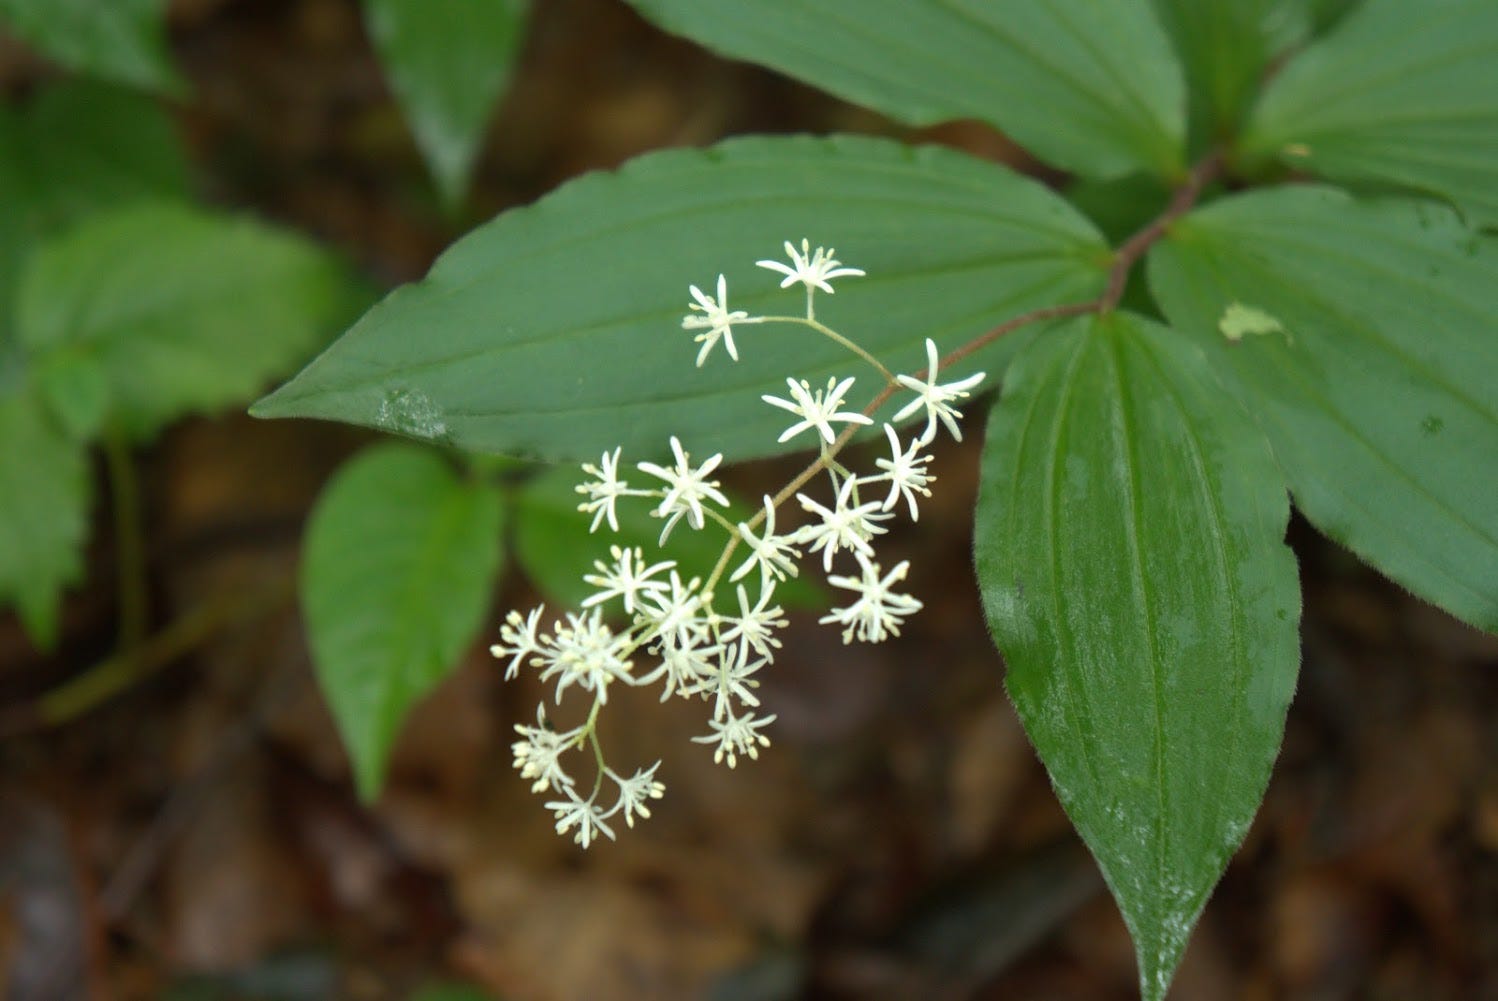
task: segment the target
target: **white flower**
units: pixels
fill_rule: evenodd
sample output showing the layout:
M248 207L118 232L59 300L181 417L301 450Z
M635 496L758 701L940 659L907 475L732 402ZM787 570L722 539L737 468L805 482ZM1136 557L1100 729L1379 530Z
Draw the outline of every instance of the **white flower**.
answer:
M757 760L759 748L770 746L770 738L756 731L775 721L776 716L772 715L756 719L751 713L739 718L729 714L725 720L712 719L709 724L715 733L704 736L692 738L693 742L718 745L714 754L714 763L721 763L726 757L729 768L735 768L737 761L737 756L741 754Z
M691 467L688 454L684 452L678 437L672 436L670 441L676 460L675 466L669 469L650 462L641 462L636 465L641 471L664 480L669 486L659 506L651 512L653 516L668 519L659 540L662 545L681 516L686 515L692 528L701 529L706 521L701 502L708 499L726 508L730 502L718 488L719 482L705 479L722 461L721 453L713 455L695 470Z
M918 521L917 493L927 497L932 496L928 484L934 481L935 477L926 471L925 466L933 460L931 456L918 454L924 443L918 438L912 440L908 449L902 449L893 425L886 423L884 429L892 450L892 459L877 459L875 465L886 472L882 475L865 479L865 483L886 480L890 483L890 491L882 506L885 511L892 510L902 493L908 504L912 521Z
M517 674L522 661L526 656L540 653L541 645L537 635L537 626L545 606L537 606L523 619L518 611L510 610L500 630L500 643L491 645L490 654L497 658L512 657L504 676L506 680L512 680Z
M730 581L737 582L749 573L755 565L760 566L763 582L767 584L772 577L782 582L787 576L797 576L798 569L794 561L800 558L800 553L791 545L788 536L775 536L775 506L767 494L764 498L765 517L763 535L756 537L746 523L739 523L738 527L742 541L750 551L750 556L730 575Z
M582 602L582 608L588 608L617 596L622 597L625 612L632 614L635 610L636 600L639 595L667 591L668 585L663 581L650 579L656 574L675 566L674 561L666 561L646 566L640 547L621 549L618 545L609 547L614 562L611 566L600 559L593 564L600 573L583 576L584 582L600 589Z
M595 608L590 614L567 613L565 624L557 625L552 636L545 641L542 657L544 668L539 678L544 682L553 677L559 678L554 698L559 704L565 689L574 684L586 691L593 692L597 702L606 704L608 684L615 680L629 681L630 662L625 655L632 645L627 634L616 636L601 619L601 610Z
M908 561L903 561L881 578L881 569L877 563L861 558L861 577L829 576L828 583L859 593L858 599L851 606L833 609L830 614L819 619L821 623L837 622L846 625L842 640L848 644L855 634L862 641L878 643L890 635L898 635L902 618L918 612L923 606L920 601L908 595L892 593L890 587L905 577L909 567Z
M753 675L770 661L764 657L751 662L743 646L731 651L724 651L710 675L702 679L689 691L684 690L684 694L712 697L714 701L713 719L718 720L732 716L732 700L736 698L746 705L757 707L760 701L751 690L758 687L758 681L751 679Z
M619 797L614 807L604 816L610 816L622 810L626 824L632 829L635 815L648 819L650 815L647 801L664 797L665 786L654 779L654 774L662 762L658 761L648 769L638 770L628 779L622 778L612 770L605 768L605 773L618 785Z
M799 282L809 290L815 287L832 294L834 290L829 283L830 279L846 276L864 276L865 272L859 269L840 266L841 262L834 259L835 249L819 247L812 253L807 239L802 239L800 253L789 240L784 243L784 249L793 264L789 265L773 260L763 260L756 262L757 266L786 275L779 287L786 288Z
M770 606L769 601L773 593L773 586L763 581L760 596L757 603L751 607L744 587L740 585L736 588L741 615L725 620L732 625L727 629L722 631L719 637L721 643L738 642L745 651L751 650L767 658L773 656L772 647L779 648L782 644L774 635L773 630L787 625L781 605Z
M721 273L718 277L716 298L705 294L695 285L690 285L690 292L695 301L689 308L704 315L689 314L682 319L682 329L705 331L695 336L694 341L703 344L696 361L696 366L700 368L712 349L721 338L730 357L735 361L739 360L730 324L749 320L749 313L742 311L728 311L726 300L726 279Z
M871 556L873 551L867 540L873 535L887 532L876 522L889 519L892 515L880 511L881 505L878 500L854 505L851 495L858 481L850 475L843 483L832 511L803 494L798 493L797 498L804 509L817 515L821 521L802 527L792 537L794 541L809 544L811 552L823 550L824 570L830 571L833 556L839 549L849 549L856 553Z
M691 694L700 680L715 671L714 660L722 650L721 644L705 645L707 639L706 630L694 630L688 629L684 638L680 631L664 632L652 649L662 659L656 669L640 679L638 684L644 686L664 678L660 700L663 704L675 693L679 692L684 696Z
M792 399L788 400L766 394L762 396L764 402L790 412L802 419L783 432L777 440L782 443L804 430L816 428L828 445L835 442L835 434L831 426L832 421L869 425L874 423L861 413L836 411L843 403L843 397L856 380L851 376L839 383L835 378L829 378L826 390L817 390L814 395L807 380L786 379Z
M956 420L963 415L950 405L950 401L970 397L969 390L979 384L986 375L981 372L960 381L943 385L937 385L938 355L936 344L928 337L926 344L928 363L926 382L907 375L895 376L899 383L917 394L917 398L909 403L894 415L894 421L901 421L911 416L924 407L927 414L927 425L919 440L927 445L935 438L937 418L940 418L955 439L961 442L961 433Z
M615 835L604 821L604 815L599 812L592 797L582 800L572 788L565 789L567 799L547 802L544 806L553 812L556 819L555 829L558 834L564 834L573 827L578 828L573 841L586 850L600 833L614 841Z
M627 483L618 479L618 461L622 449L616 448L612 453L604 452L599 465L583 464L582 471L594 480L575 486L575 492L586 495L589 499L578 506L578 511L595 514L589 530L591 534L606 517L611 530L619 532L615 507L616 499L622 496L644 496L644 491L630 490Z
M534 780L530 790L535 794L550 788L559 792L573 785L573 780L559 762L560 756L571 749L581 731L576 729L562 733L552 730L546 722L543 706L537 706L537 726L517 725L513 728L523 739L512 743L513 763L523 779Z
M697 592L701 582L695 578L684 584L674 568L670 574L670 585L667 590L642 597L640 617L661 640L662 644L673 644L678 647L693 647L707 635L707 624L701 615L706 605L705 596Z

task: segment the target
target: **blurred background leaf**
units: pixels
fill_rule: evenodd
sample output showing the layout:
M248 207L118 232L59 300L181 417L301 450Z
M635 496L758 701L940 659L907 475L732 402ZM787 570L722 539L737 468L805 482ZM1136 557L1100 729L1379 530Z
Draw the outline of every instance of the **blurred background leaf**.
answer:
M1407 0L1366 0L1325 38L1309 46L1268 83L1245 128L1240 147L1247 158L1275 157L1291 168L1352 185L1411 190L1453 201L1474 226L1498 227L1498 86L1494 86L1493 67L1498 64L1498 5L1488 0L1440 0L1421 6L1418 18Z
M364 0L365 19L389 80L445 202L455 206L466 194L473 167L498 102L510 77L522 41L528 0Z
M484 484L462 481L441 456L417 446L389 442L366 450L341 468L321 497L307 527L301 576L302 602L317 675L352 760L360 795L368 801L378 796L388 756L409 708L456 667L460 652L476 638L499 570L504 512L498 491Z
M89 473L85 448L73 440L56 424L34 392L0 388L0 607L14 604L34 643L50 648L57 639L59 598L63 588L79 579L82 569L82 544L86 533L90 499Z
M181 92L182 82L172 65L167 51L164 27L165 0L0 0L0 26L48 57L68 68L121 83L168 93Z
M646 18L731 57L765 65L916 126L958 119L979 119L1001 129L1046 162L1084 175L1107 177L1145 170L1170 177L1184 169L1185 91L1181 72L1168 39L1147 3L1134 0L1033 0L1020 4L862 0L855 9L839 0L629 0Z
M293 233L246 218L170 203L137 205L98 215L40 248L27 267L19 297L17 327L21 343L37 357L64 347L94 358L109 377L110 420L133 438L145 438L186 413L217 411L249 398L269 379L288 370L310 354L349 308L349 279L339 262L319 246Z

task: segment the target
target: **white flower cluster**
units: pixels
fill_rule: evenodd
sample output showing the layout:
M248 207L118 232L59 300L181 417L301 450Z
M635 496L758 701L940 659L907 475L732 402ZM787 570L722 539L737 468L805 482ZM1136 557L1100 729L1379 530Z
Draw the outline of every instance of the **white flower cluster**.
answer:
M558 705L573 687L593 700L585 723L566 731L553 728L540 705L536 725L517 725L513 764L536 793L549 793L557 833L569 833L585 848L600 836L615 838L609 822L620 815L629 827L665 792L654 776L660 761L625 778L606 765L596 730L611 685L661 686L661 702L674 696L710 702L709 732L693 740L713 747L714 760L735 767L741 757L753 759L771 742L764 731L776 717L761 714L757 676L782 645L775 633L785 625L784 610L775 600L776 586L797 575L801 561L819 553L828 583L849 593L848 601L819 620L843 627L842 640L877 643L899 632L904 620L922 607L920 600L895 590L909 572L908 560L887 569L877 561L874 543L903 502L914 521L935 477L928 470L938 421L960 440L956 402L969 396L984 374L945 384L937 383L938 352L933 341L926 341L928 368L921 377L894 375L861 349L815 319L812 296L819 289L832 294L830 279L864 275L803 240L799 251L787 240L789 263L761 260L758 265L784 275L781 288L800 283L806 290L805 316L754 316L727 308L726 278L718 276L715 297L694 286L683 329L698 331L700 367L720 340L735 362L734 324L798 323L839 342L878 368L888 391L914 394L894 416L896 423L925 412L921 432L905 442L892 422L882 425L890 456L875 460L875 471L859 476L836 459L854 428L874 422L846 402L855 378L832 378L815 390L807 379L787 378L788 397L764 394L763 401L795 418L778 439L782 443L808 432L820 450L813 471L827 474L831 489L825 502L788 487L743 522L728 516L729 501L711 475L723 460L717 454L696 465L678 438L671 437L672 464L636 463L634 469L650 479L635 487L621 477L620 448L603 454L598 464L585 464L579 511L593 515L590 531L619 528L616 506L622 497L649 498L652 516L662 520L661 545L680 523L697 532L713 523L727 535L721 557L709 578L684 580L674 560L650 561L641 549L616 546L583 579L594 590L579 608L541 630L542 608L508 614L491 653L508 661L507 680L528 666L553 688ZM591 790L585 796L563 761L591 746L596 766ZM776 510L793 496L807 517L795 529L779 530ZM725 574L737 607L721 609L714 599ZM847 554L857 571L848 575L832 573L838 554ZM745 557L730 571L733 554L742 545ZM607 780L613 791L610 803L601 797Z

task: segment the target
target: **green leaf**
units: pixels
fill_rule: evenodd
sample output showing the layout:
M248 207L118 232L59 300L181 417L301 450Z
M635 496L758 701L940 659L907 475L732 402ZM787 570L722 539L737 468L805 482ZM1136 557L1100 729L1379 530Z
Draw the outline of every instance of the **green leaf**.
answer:
M1305 39L1313 29L1311 4L1306 0L1153 0L1154 8L1173 41L1184 69L1190 96L1190 128L1194 147L1201 150L1232 135L1258 90L1261 78L1272 58Z
M144 437L186 412L218 410L251 397L267 379L285 371L310 353L345 307L342 270L321 250L301 237L253 221L170 204L141 204L94 218L42 247L32 258L19 293L18 326L21 341L37 356L64 348L93 356L108 374L112 419L131 435Z
M82 567L82 547L86 533L90 493L86 451L55 424L34 394L0 388L0 607L15 605L32 640L47 649L55 643L59 623L58 607L62 589L80 578Z
M1296 56L1270 85L1250 119L1241 147L1247 157L1277 156L1287 164L1340 182L1396 186L1450 199L1478 226L1498 225L1498 5L1489 0L1426 0L1416 12L1407 0L1368 0L1327 37Z
M1262 436L1217 384L1197 350L1175 331L1128 314L1075 322L1034 341L1014 360L988 430L977 511L975 560L990 626L1008 665L1007 687L1066 810L1096 858L1132 932L1145 999L1162 999L1196 918L1259 805L1280 741L1297 671L1299 598L1294 558L1282 541L1289 511L1283 487Z
M49 352L33 367L31 375L39 392L61 427L73 438L80 441L87 441L98 433L106 422L109 406L109 377L100 361L90 352L72 346Z
M378 795L390 751L408 710L452 670L480 628L501 558L503 508L498 493L487 485L461 481L441 457L428 450L402 443L371 447L343 466L319 499L308 524L301 577L302 602L317 675L352 760L360 794L367 800Z
M521 0L365 0L365 18L392 87L405 111L418 144L447 203L457 203L464 195L496 101L510 76L521 41L526 4Z
M514 510L515 519L514 542L518 563L535 584L561 605L576 607L595 590L581 579L594 571L594 560L608 560L610 546L643 549L650 561L675 560L683 579L708 578L722 551L727 536L713 524L699 532L679 525L662 548L657 544L663 522L648 514L655 501L643 498L624 498L615 506L620 530L613 533L605 522L595 534L589 531L593 516L578 511L579 497L574 488L583 478L574 466L558 467L528 481L516 496ZM789 607L812 607L822 603L823 594L816 585L799 576L783 582L776 590L777 601ZM718 589L720 599L730 602L723 607L734 609L734 586L726 584ZM751 511L738 504L728 515L735 521L746 520ZM749 598L756 598L751 586Z
M188 188L188 167L171 121L156 101L116 87L87 81L71 81L47 86L21 108L0 107L0 202L7 210L0 213L0 333L10 326L12 297L24 260L41 238L93 214L143 198L185 198Z
M1001 5L988 0L832 0L629 0L642 14L668 30L694 39L730 57L761 63L917 127L965 117L988 121L1055 166L1094 176L1113 176L1143 169L1173 177L1182 172L1185 96L1180 68L1147 0L1033 0Z
M1299 507L1316 526L1406 587L1478 627L1498 633L1498 453L1498 244L1466 229L1450 210L1427 203L1362 204L1335 190L1299 187L1243 195L1216 203L1179 222L1152 254L1149 282L1168 317L1203 344L1216 368L1235 383L1272 442ZM1259 313L1258 330L1231 337L1234 304Z
M171 66L166 47L163 19L165 0L0 0L0 28L12 30L16 37L66 67L124 84L171 93L181 92L181 80Z
M760 402L762 392L784 392L786 375L824 381L830 374L857 375L854 400L861 406L879 386L878 375L831 342L797 325L739 326L739 364L719 350L698 370L692 334L681 329L689 282L711 290L719 270L727 274L731 307L761 314L802 313L804 299L753 262L779 256L786 238L836 245L839 258L868 272L868 278L844 278L836 295L817 298L817 315L900 370L922 369L925 336L949 348L1026 309L1094 297L1102 288L1109 252L1090 223L1049 190L1007 170L943 149L843 137L735 140L708 150L669 151L642 157L616 173L592 174L566 185L534 206L506 214L464 238L440 258L425 281L397 290L293 380L251 410L261 417L325 417L475 450L549 459L595 459L606 447L659 453L672 433L704 457L721 450L734 459L797 448L776 443L785 414ZM970 361L995 374L1014 339Z

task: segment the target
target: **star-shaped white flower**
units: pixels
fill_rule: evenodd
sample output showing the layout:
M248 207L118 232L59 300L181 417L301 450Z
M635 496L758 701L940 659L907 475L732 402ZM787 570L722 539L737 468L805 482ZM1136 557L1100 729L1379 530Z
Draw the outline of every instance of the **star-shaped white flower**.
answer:
M862 641L878 643L890 635L898 635L902 619L920 610L924 605L912 596L891 592L891 586L905 578L909 568L909 562L904 560L888 573L881 576L881 568L873 561L860 557L861 577L829 576L828 583L853 591L860 597L847 607L833 609L831 613L819 619L822 624L836 622L846 626L843 635L843 643L849 643L855 634Z
M803 238L799 253L790 241L785 241L784 249L791 261L790 265L775 260L763 260L756 262L758 266L785 275L779 286L785 288L797 283L805 285L809 290L815 287L833 295L834 290L828 282L834 278L849 276L864 276L865 272L859 269L844 267L834 258L835 250L830 248L817 247L814 253L810 250L809 240Z
M685 694L698 695L712 699L714 703L712 718L716 720L732 717L734 698L745 705L757 708L761 701L752 692L760 683L751 677L770 661L766 658L751 660L742 646L722 653L712 671Z
M729 627L722 632L719 638L723 644L738 642L744 653L752 651L766 658L773 657L772 647L777 648L782 645L780 640L774 636L774 630L787 626L782 606L769 604L774 588L765 582L762 587L760 596L756 604L750 606L745 588L740 584L736 589L740 612L740 616L728 618Z
M618 465L621 449L616 447L612 453L604 452L598 466L586 462L582 467L583 472L593 479L576 486L575 491L586 496L588 500L578 506L578 510L585 513L593 513L594 517L589 529L590 533L596 531L602 521L606 519L611 530L618 532L619 528L615 508L617 498L625 496L641 496L645 492L629 489L627 482L618 479Z
M708 605L708 598L700 592L701 581L696 577L683 584L677 571L673 569L670 573L670 586L667 590L643 596L638 619L646 623L662 643L682 648L694 647L707 635L707 626L703 614Z
M546 720L543 707L537 706L537 726L517 725L513 728L523 739L512 743L513 763L522 779L533 780L531 792L539 793L549 788L560 793L575 782L560 764L560 757L572 748L581 731L577 729L561 732L551 729Z
M797 576L798 570L795 561L800 558L800 553L791 545L788 536L775 536L775 506L768 494L764 498L765 516L763 534L757 538L746 523L738 523L740 535L750 554L730 577L730 582L738 582L756 566L760 567L763 581L767 585L771 579L782 581L788 576Z
M828 444L834 444L836 436L831 426L833 421L871 426L872 420L860 413L836 410L856 379L849 377L838 382L835 377L829 378L826 389L813 392L808 382L787 377L787 383L792 399L788 400L767 394L761 395L764 402L789 412L801 418L780 435L778 441L782 443L807 429L815 429Z
M750 714L740 717L729 714L724 720L710 720L709 725L715 732L709 735L691 738L694 742L718 745L714 754L714 763L720 763L726 758L729 769L736 767L737 755L744 755L751 759L757 759L760 748L770 746L770 739L757 731L775 721L775 714L757 719Z
M629 779L622 778L611 769L605 768L605 773L618 785L619 797L614 807L604 816L611 816L615 813L622 811L627 826L633 828L635 815L648 819L650 815L648 800L664 797L665 786L654 779L654 774L662 762L658 761L648 769L637 770Z
M595 700L601 704L607 702L607 686L617 679L629 683L631 663L628 656L633 647L628 634L616 634L601 620L601 610L595 608L591 613L583 615L567 612L566 621L557 625L552 636L543 642L541 681L545 682L556 676L558 681L554 699L560 704L564 691L574 684L594 695Z
M885 423L884 429L892 450L892 457L888 459L875 459L876 466L885 472L880 476L868 478L865 482L888 481L890 485L889 493L882 506L883 510L888 511L894 507L902 493L908 504L912 521L918 521L917 493L927 497L932 496L928 485L936 479L925 468L932 460L932 456L918 454L924 443L920 438L913 439L907 449L903 450L892 424Z
M545 606L537 606L523 619L518 611L510 610L500 630L500 642L490 646L491 655L497 658L511 657L504 676L505 680L513 680L524 658L541 652L541 643L538 637L538 622Z
M709 500L727 508L729 504L727 497L718 489L719 483L706 478L722 462L722 453L715 454L694 470L690 464L689 457L676 436L671 436L670 441L676 460L674 467L668 468L649 462L641 462L636 465L641 471L664 480L669 486L660 504L651 512L654 517L667 519L659 540L662 545L677 522L684 514L692 528L701 530L705 523L702 501Z
M717 281L717 298L704 294L695 284L688 287L695 302L688 307L698 313L690 313L682 319L682 328L688 330L702 330L693 340L703 345L696 359L696 366L700 368L715 345L721 339L729 355L735 362L739 360L731 328L732 323L749 321L749 314L744 311L728 311L726 299L726 280L724 275L720 274Z
M935 342L928 337L926 344L928 361L927 376L925 382L906 375L895 376L900 384L917 394L917 398L909 403L894 415L894 421L901 421L911 416L924 407L927 413L927 425L919 440L925 445L934 440L938 417L943 422L955 440L961 441L961 433L957 421L963 415L950 405L950 401L970 397L969 390L978 385L986 376L982 371L957 382L941 385L937 384L938 352Z
M690 695L700 681L715 670L715 658L722 652L722 645L715 643L709 645L707 631L689 626L683 630L674 626L661 632L652 651L662 658L657 668L640 679L639 684L644 687L664 678L660 700L664 704L673 694Z
M612 565L600 560L593 563L599 574L584 575L583 581L599 589L582 602L582 608L588 608L617 596L622 598L625 612L631 614L635 611L636 599L642 594L665 592L668 588L667 582L652 579L655 574L670 569L676 565L672 560L646 566L642 551L639 547L622 549L618 546L610 546Z
M797 494L797 499L805 510L818 516L818 522L801 527L793 537L794 541L809 544L811 553L822 549L825 570L830 572L833 555L840 549L848 549L858 554L871 556L873 551L867 540L873 535L887 532L876 522L892 518L890 514L881 512L881 504L877 500L855 505L851 497L857 481L851 476L844 480L833 509L829 509L803 494Z
M592 797L584 800L569 786L565 791L567 799L544 803L547 809L552 811L556 819L555 829L558 834L564 834L574 827L578 828L573 840L585 850L601 834L614 841L615 834L604 821L604 816L596 806Z

